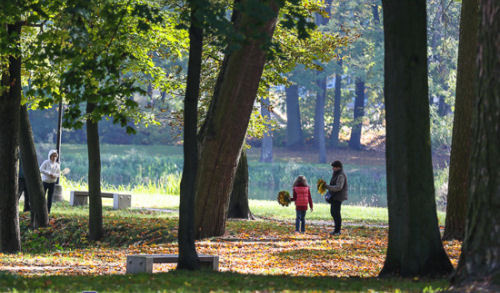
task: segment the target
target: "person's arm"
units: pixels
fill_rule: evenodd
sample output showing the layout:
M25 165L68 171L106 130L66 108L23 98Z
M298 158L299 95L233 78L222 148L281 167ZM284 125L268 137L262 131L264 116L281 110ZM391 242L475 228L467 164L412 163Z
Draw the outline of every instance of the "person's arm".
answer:
M40 172L45 175L50 176L51 176L51 173L49 172L48 167L47 161L44 161L40 167Z
M293 198L292 196L291 201L296 201L297 197L297 194L294 188L293 191Z
M313 203L310 191L310 189L308 189L308 197L309 205L311 209L312 212L313 210Z
M56 172L52 175L55 177L60 177L60 165L61 164L57 163L57 167Z
M337 179L337 181L335 185L326 185L326 187L329 191L333 192L337 192L342 190L344 186L345 182L345 178L344 175L339 175Z

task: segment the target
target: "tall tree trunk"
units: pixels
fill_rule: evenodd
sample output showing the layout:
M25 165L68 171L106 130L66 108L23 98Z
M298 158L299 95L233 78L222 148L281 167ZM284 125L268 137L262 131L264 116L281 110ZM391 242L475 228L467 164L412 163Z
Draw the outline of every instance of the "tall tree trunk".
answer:
M21 28L20 24L7 25L7 36L3 37L3 41L16 45L16 52L12 52L10 56L5 60L0 61L6 66L0 67L1 73L0 104L0 161L1 165L0 170L0 252L9 253L14 253L21 250L21 245L18 212L18 200L17 196L18 190L19 129L21 92L21 53L18 47L20 38Z
M317 93L317 96L315 110L315 121L314 125L315 139L316 145L318 149L319 163L326 163L326 150L325 131L324 118L325 110L326 88L326 77L323 77L317 80L317 85L319 89Z
M326 163L326 150L325 127L324 119L325 111L325 105L327 89L326 85L327 83L327 76L323 75L316 81L319 89L317 93L317 98L315 116L315 141L317 145L318 149L319 159L318 157L319 163ZM324 17L320 14L316 14L316 25L324 25L328 24L329 18ZM326 10L329 16L331 16L331 6L332 0L326 0L325 3Z
M265 125L265 128L262 140L261 154L260 158L260 162L273 162L273 142L271 128L269 125ZM269 98L262 98L261 103L261 115L268 123L271 119L270 114L270 109L269 111L270 103Z
M341 116L341 90L342 68L342 59L339 59L337 63L337 68L335 76L335 81L334 104L334 117L331 138L331 145L336 149L339 145L340 120Z
M58 107L58 122L57 129L56 148L58 156L57 158L57 162L60 162L61 156L61 150L62 130L62 125L63 105L63 101L62 96ZM58 177L57 180L56 184L59 184L60 177Z
M387 186L389 217L389 233L387 254L381 276L395 275L404 276L429 276L450 274L453 268L443 248L439 232L435 201L430 141L430 130L427 77L426 5L425 0L383 0L385 48L385 79L386 133L386 142Z
M89 160L88 177L89 199L89 240L100 240L103 235L102 203L100 182L101 174L100 149L98 126L98 122L92 121L89 117L86 122L87 134L88 162ZM95 103L87 102L86 113L91 114L96 107Z
M354 106L354 123L352 127L351 135L349 143L349 147L352 149L359 150L361 149L361 143L360 143L362 131L362 120L364 116L364 111L365 97L364 93L365 89L365 83L363 79L357 78L355 82L355 88L356 94Z
M473 108L473 129L471 163L469 186L468 210L466 224L465 237L462 247L462 251L456 273L452 280L455 285L469 285L477 282L480 290L473 289L470 291L495 292L500 291L500 147L500 33L500 3L496 0L482 0L479 9L480 16L478 40L477 70L478 76L478 99Z
M27 108L24 104L20 110L20 151L26 183L27 193L28 191L31 210L31 218L34 220L33 225L34 228L41 227L46 227L48 224L48 215L47 204L45 199L44 190L41 178L34 141L33 134L28 113Z
M243 11L236 19L235 26L244 34L245 42L231 52L226 55L220 74L215 87L214 94L200 138L201 142L201 152L197 180L197 187L195 217L196 237L200 238L223 235L225 230L229 198L240 154L265 61L266 51L263 47L267 40L261 37L255 39L255 35L272 37L276 25L279 5L271 0L269 4L258 2L271 12L267 21L256 22L255 18Z
M234 181L233 185L233 189L230 196L230 200L228 212L228 218L253 219L249 206L248 195L248 165L246 151L247 150L243 149L240 157Z
M460 24L460 37L459 41L455 108L450 163L446 213L446 222L443 240L450 240L454 239L463 240L465 229L465 224L467 200L467 195L469 188L468 182L470 166L470 156L472 141L472 131L471 126L473 108L477 100L476 81L477 74L475 61L477 52L477 38L479 15L479 9L478 0L462 0Z
M190 43L187 83L184 104L184 165L180 188L179 225L178 243L179 247L179 257L177 269L187 269L192 270L199 269L200 265L196 250L195 243L194 218L196 186L196 178L198 166L198 148L197 135L198 113L197 109L199 96L200 86L201 65L203 41L203 31L197 18L196 13L198 8L197 4L202 4L201 1L196 1L192 0L189 2L191 9L191 21L189 33Z
M299 102L299 90L298 85L292 85L285 89L286 97L287 121L287 147L291 149L303 147L303 133L301 124L301 120Z

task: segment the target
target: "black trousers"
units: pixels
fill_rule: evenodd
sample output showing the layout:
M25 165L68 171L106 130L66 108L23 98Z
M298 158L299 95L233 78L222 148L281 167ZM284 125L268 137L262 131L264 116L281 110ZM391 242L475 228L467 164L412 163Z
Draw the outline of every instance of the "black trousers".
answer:
M342 219L341 216L341 206L342 202L341 201L333 200L333 202L331 204L330 212L332 217L333 217L335 228L334 232L340 232L341 228Z
M25 178L19 177L18 184L18 200L22 195L24 191L24 212L30 211L30 204L29 199L30 201L29 195L26 184Z
M51 209L53 196L54 191L55 183L51 183L43 182L44 192L46 194L48 189L47 205L48 211L49 214Z

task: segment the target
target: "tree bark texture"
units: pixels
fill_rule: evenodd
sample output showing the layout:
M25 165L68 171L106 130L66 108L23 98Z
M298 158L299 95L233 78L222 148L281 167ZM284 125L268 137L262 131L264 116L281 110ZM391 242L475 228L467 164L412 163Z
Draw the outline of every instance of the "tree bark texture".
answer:
M18 212L18 179L19 139L20 104L21 98L21 59L20 52L17 45L16 52L12 52L6 60L2 60L1 75L0 102L0 213L0 252L7 253L12 253L19 252L21 247ZM20 38L21 28L21 24L15 25L7 25L7 35L4 39L13 44L18 44Z
M453 268L443 248L440 236L435 202L430 139L430 128L427 74L426 7L426 0L383 0L385 48L385 75L386 137L386 152L387 186L389 217L389 233L386 259L380 275L385 276L395 275L408 277L415 276L433 276L450 274Z
M443 236L443 240L453 240L451 239L463 240L465 232L465 223L467 207L467 195L469 188L470 157L472 141L472 110L477 100L476 82L477 74L475 61L477 53L477 37L479 18L479 0L463 0L461 9L459 47L458 52L458 63L455 106L450 164L446 212L446 222Z
M355 82L355 91L356 93L354 107L354 123L352 127L351 135L349 143L349 147L352 149L359 150L361 149L361 141L360 143L362 132L362 120L364 116L365 94L364 96L365 86L365 81L359 78L357 78Z
M474 106L472 147L468 207L465 235L460 260L453 281L455 285L471 284L479 282L492 290L483 292L498 292L500 288L500 147L500 7L500 3L495 0L481 0L479 14L480 19L479 25L477 62L478 84L478 99Z
M197 109L199 96L203 39L203 31L196 17L197 4L201 4L201 1L190 1L191 11L191 21L189 33L190 43L187 84L184 102L184 163L180 189L179 224L178 244L179 246L179 257L177 269L182 269L195 270L200 268L199 258L198 258L195 245L194 214L195 208L196 178L198 166L198 146L197 135L198 113Z
M260 162L273 162L273 143L271 127L269 125L265 125L265 129L263 134L261 151ZM271 117L270 116L270 109L269 111L270 103L269 98L261 98L261 115L266 121L270 121Z
M59 102L58 109L58 120L57 129L56 144L56 148L58 156L57 158L57 162L60 162L61 158L61 152L62 132L62 126L63 106L63 102L62 97ZM58 176L56 184L59 184L60 178Z
M233 185L233 189L230 196L230 200L228 212L228 218L234 218L249 219L253 218L249 207L248 196L248 177L249 179L247 157L245 149L243 149L240 157Z
M334 117L331 138L330 137L331 145L336 149L339 145L340 120L341 116L341 90L342 68L342 59L337 61L338 68L335 75L334 105Z
M33 227L46 227L48 224L48 215L47 204L45 198L44 190L41 178L33 135L26 104L20 107L20 152L23 170L25 176L27 192L31 196L29 197L32 219L34 220Z
M291 149L303 147L303 133L302 129L299 102L299 89L297 85L292 85L285 89L286 97L287 121L287 147Z
M318 89L315 110L315 120L314 124L315 142L318 149L318 156L319 154L318 163L326 163L326 152L325 129L324 117L325 111L326 87L326 77L323 77L319 79L318 78L317 83Z
M256 22L254 17L242 10L234 25L245 35L245 40L239 47L226 55L223 65L216 84L214 94L200 138L200 158L197 179L197 189L195 209L195 218L196 238L200 238L224 235L225 229L229 199L240 154L265 61L266 51L263 46L266 41L261 37L255 38L255 35L272 37L276 24L279 7L274 1L260 3L268 7L271 13L268 20Z
M103 235L102 203L100 182L101 174L100 149L98 126L98 122L92 121L89 117L86 122L88 155L89 165L88 171L89 205L89 240L100 240ZM96 107L95 103L87 102L86 113L91 114Z

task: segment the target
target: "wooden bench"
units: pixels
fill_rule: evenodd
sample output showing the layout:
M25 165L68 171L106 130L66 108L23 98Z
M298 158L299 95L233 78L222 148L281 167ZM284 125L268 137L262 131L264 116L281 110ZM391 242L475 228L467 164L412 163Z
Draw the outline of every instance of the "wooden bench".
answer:
M131 207L131 195L127 194L109 193L101 192L101 197L113 198L113 209L117 210L118 209L125 209ZM71 191L70 196L70 205L75 206L88 205L88 191Z
M147 255L127 255L126 272L127 274L144 273L153 273L153 263L178 263L178 255L164 255L160 254L156 255ZM198 255L199 260L202 267L217 271L219 267L219 257L212 255Z

